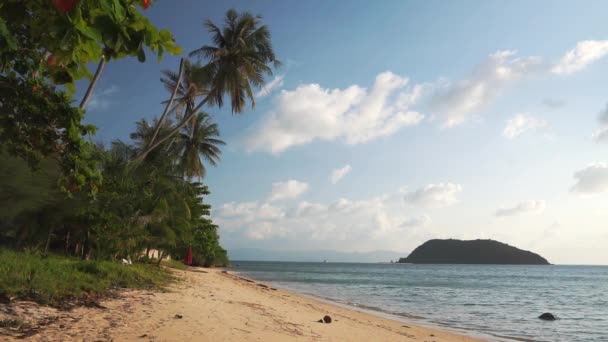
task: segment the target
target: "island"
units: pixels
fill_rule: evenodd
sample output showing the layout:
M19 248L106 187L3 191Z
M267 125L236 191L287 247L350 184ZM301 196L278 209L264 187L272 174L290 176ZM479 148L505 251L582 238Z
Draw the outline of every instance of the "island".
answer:
M434 239L426 242L416 248L408 257L399 259L398 263L427 264L503 264L526 265L550 265L546 259L535 253L523 250L495 240L480 240Z

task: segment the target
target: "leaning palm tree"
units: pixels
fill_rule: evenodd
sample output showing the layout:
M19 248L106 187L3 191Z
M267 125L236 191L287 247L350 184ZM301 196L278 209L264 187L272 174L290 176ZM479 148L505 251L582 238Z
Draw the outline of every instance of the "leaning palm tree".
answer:
M226 145L224 141L217 139L219 136L219 130L217 124L211 122L211 116L204 112L199 112L194 118L191 125L186 126L176 138L175 148L179 156L178 164L180 169L189 180L195 177L203 178L206 174L206 169L202 160L203 158L210 165L215 166L220 159L221 151L219 146Z
M276 58L272 45L270 32L267 26L261 24L261 17L247 12L239 13L233 8L226 13L225 22L222 29L207 19L204 25L211 35L212 45L205 45L198 49L192 51L190 55L205 59L208 63L202 67L200 77L208 86L208 92L202 99L199 104L190 111L185 113L182 120L165 136L158 138L154 137L145 150L140 154L139 158L144 159L145 155L179 132L205 104L214 106L222 107L226 93L231 99L231 108L233 113L240 113L245 109L247 100L251 102L252 107L256 106L252 87L262 87L266 81L266 76L272 76L272 66L277 67L281 64ZM178 84L182 73L180 65L180 73L176 79ZM159 126L163 123L165 114L159 121Z
M183 66L182 75L170 70L162 70L163 76L160 81L168 91L172 92L177 88L176 97L172 100L176 103L172 110L176 112L176 117L182 118L185 113L191 112L194 108L198 99L208 95L208 83L203 70L199 63L193 63L185 59ZM165 104L170 101L164 101Z

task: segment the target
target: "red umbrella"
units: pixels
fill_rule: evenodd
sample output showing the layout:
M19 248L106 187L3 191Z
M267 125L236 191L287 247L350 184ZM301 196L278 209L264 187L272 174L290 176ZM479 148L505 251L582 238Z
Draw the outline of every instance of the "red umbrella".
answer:
M184 259L184 263L187 265L192 265L192 258L193 260L192 252L192 248L193 247L189 246L187 252L187 253Z

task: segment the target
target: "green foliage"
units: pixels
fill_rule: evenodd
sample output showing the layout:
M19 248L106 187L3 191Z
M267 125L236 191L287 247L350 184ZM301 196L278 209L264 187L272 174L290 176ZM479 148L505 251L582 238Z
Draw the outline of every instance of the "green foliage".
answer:
M101 181L97 155L94 148L82 137L95 134L95 127L81 124L85 112L72 106L76 81L85 77L92 78L87 65L102 58L107 61L131 56L145 62L145 46L160 58L165 51L174 54L180 54L182 49L175 44L172 34L166 30L159 30L140 12L141 0L98 0L57 2L48 0L7 0L0 3L0 141L8 153L26 159L34 169L42 159L51 158L58 159L64 176L61 180L63 190L73 191L84 188L94 195ZM68 93L57 89L55 85L63 85Z
M76 2L75 6L64 12L51 1L43 0L8 0L0 4L0 42L6 42L0 45L0 73L8 72L13 70L22 75L37 75L50 78L55 84L64 84L73 92L74 82L85 77L92 77L86 66L91 62L96 62L103 56L108 60L132 56L143 62L146 58L144 47L147 47L161 59L165 51L174 54L181 54L181 48L175 44L172 34L166 30L158 30L140 11L141 0L90 0Z
M165 271L156 267L145 265L122 265L116 262L104 261L86 261L70 258L54 256L42 257L26 253L21 253L0 249L0 296L33 299L40 302L56 305L70 299L79 299L89 295L102 294L113 288L133 288L137 289L158 288L171 279L170 275Z
M6 76L0 74L0 140L5 151L14 156L19 156L28 162L33 169L37 168L42 160L49 158L57 159L65 177L62 181L64 188L75 187L79 188L86 185L99 184L101 180L101 174L91 144L86 142L83 137L88 134L94 134L95 128L90 125L82 125L83 112L77 108L72 107L70 98L63 92L52 86L36 80L20 78L14 73L10 73Z

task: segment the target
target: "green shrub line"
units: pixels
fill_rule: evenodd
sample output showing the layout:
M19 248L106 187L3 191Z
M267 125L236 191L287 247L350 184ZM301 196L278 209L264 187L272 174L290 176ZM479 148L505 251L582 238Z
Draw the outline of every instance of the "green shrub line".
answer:
M147 264L124 265L120 263L109 261L80 260L76 258L52 255L46 257L4 249L0 249L0 297L6 299L10 298L34 300L39 303L54 306L64 306L68 301L80 300L93 296L107 295L116 289L161 289L174 278L168 270ZM175 263L171 263L170 267L178 268Z

